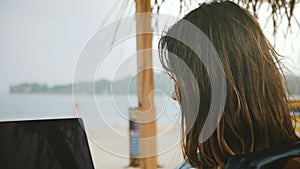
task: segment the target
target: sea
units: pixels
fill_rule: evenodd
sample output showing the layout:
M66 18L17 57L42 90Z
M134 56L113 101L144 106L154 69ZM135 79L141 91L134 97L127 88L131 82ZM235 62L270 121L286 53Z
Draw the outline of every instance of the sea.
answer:
M136 108L138 103L138 99L136 95L90 95L86 94L74 95L60 95L38 94L0 94L0 121L32 120L37 119L48 119L63 118L78 117L82 118L86 126L94 128L96 127L113 126L128 126L129 122L129 118L130 108ZM154 101L156 116L154 120L156 121L158 125L180 124L180 109L176 101L172 100L170 96L164 95L154 95Z

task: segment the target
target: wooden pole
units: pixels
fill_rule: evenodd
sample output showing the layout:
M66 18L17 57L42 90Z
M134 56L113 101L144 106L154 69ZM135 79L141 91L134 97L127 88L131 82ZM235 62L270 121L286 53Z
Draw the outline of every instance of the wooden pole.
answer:
M137 16L136 19L137 41L136 39L137 47L137 55L138 73L137 77L138 97L138 109L141 113L142 120L139 124L140 148L140 165L141 169L157 169L156 144L156 132L155 113L153 93L154 89L153 77L152 62L152 39L151 16L151 9L150 0L136 0L136 12ZM139 34L142 32L150 32L148 33Z

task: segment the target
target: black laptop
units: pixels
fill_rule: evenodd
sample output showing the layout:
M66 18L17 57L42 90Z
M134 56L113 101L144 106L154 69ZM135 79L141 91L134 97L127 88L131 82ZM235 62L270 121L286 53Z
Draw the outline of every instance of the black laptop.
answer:
M83 125L83 121L79 118L70 118L66 119L56 119L40 120L20 121L0 122L0 168L7 169L94 169L86 134Z

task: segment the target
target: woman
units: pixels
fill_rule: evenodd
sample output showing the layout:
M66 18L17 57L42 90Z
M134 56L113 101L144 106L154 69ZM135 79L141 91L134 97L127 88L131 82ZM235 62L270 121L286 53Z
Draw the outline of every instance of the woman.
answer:
M190 12L182 19L172 26L160 40L159 45L160 51L160 59L163 66L175 81L175 93L172 97L177 100L181 106L183 135L182 147L185 160L194 167L202 169L207 168L211 169L224 168L229 159L234 156L247 153L276 149L294 144L300 140L295 134L287 103L287 98L281 63L276 53L262 31L256 19L246 10L232 2L225 1L221 2L202 3L198 8ZM225 86L226 96L224 108L218 109L222 115L219 120L215 129L210 137L200 142L201 131L206 122L206 118L211 107L212 93L211 80L219 77L209 70L219 65L203 64L203 60L215 57L214 52L207 52L208 45L203 45L203 38L192 34L183 26L185 22L189 22L203 32L211 43L218 55L218 59L221 61L226 80L226 85L220 85L220 89ZM198 45L198 49L191 49L183 40L189 40ZM188 71L192 72L193 78L188 75ZM197 114L190 113L197 110ZM194 78L195 83L190 81ZM176 33L177 38L173 37ZM182 65L186 65L187 69Z

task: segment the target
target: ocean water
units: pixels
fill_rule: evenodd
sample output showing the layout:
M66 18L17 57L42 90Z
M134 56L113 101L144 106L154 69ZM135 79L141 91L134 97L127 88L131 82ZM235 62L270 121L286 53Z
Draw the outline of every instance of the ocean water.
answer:
M86 126L94 128L94 127L111 126L128 126L128 121L129 107L137 107L137 96L133 95L118 95L114 96L108 95L78 95L74 96L70 95L48 95L30 94L26 95L18 94L2 94L0 97L0 121L18 120L37 119L54 118L77 117L82 117ZM179 124L180 120L180 113L178 104L169 97L171 96L161 95L157 95L154 99L156 110L156 121L158 125L171 124Z

